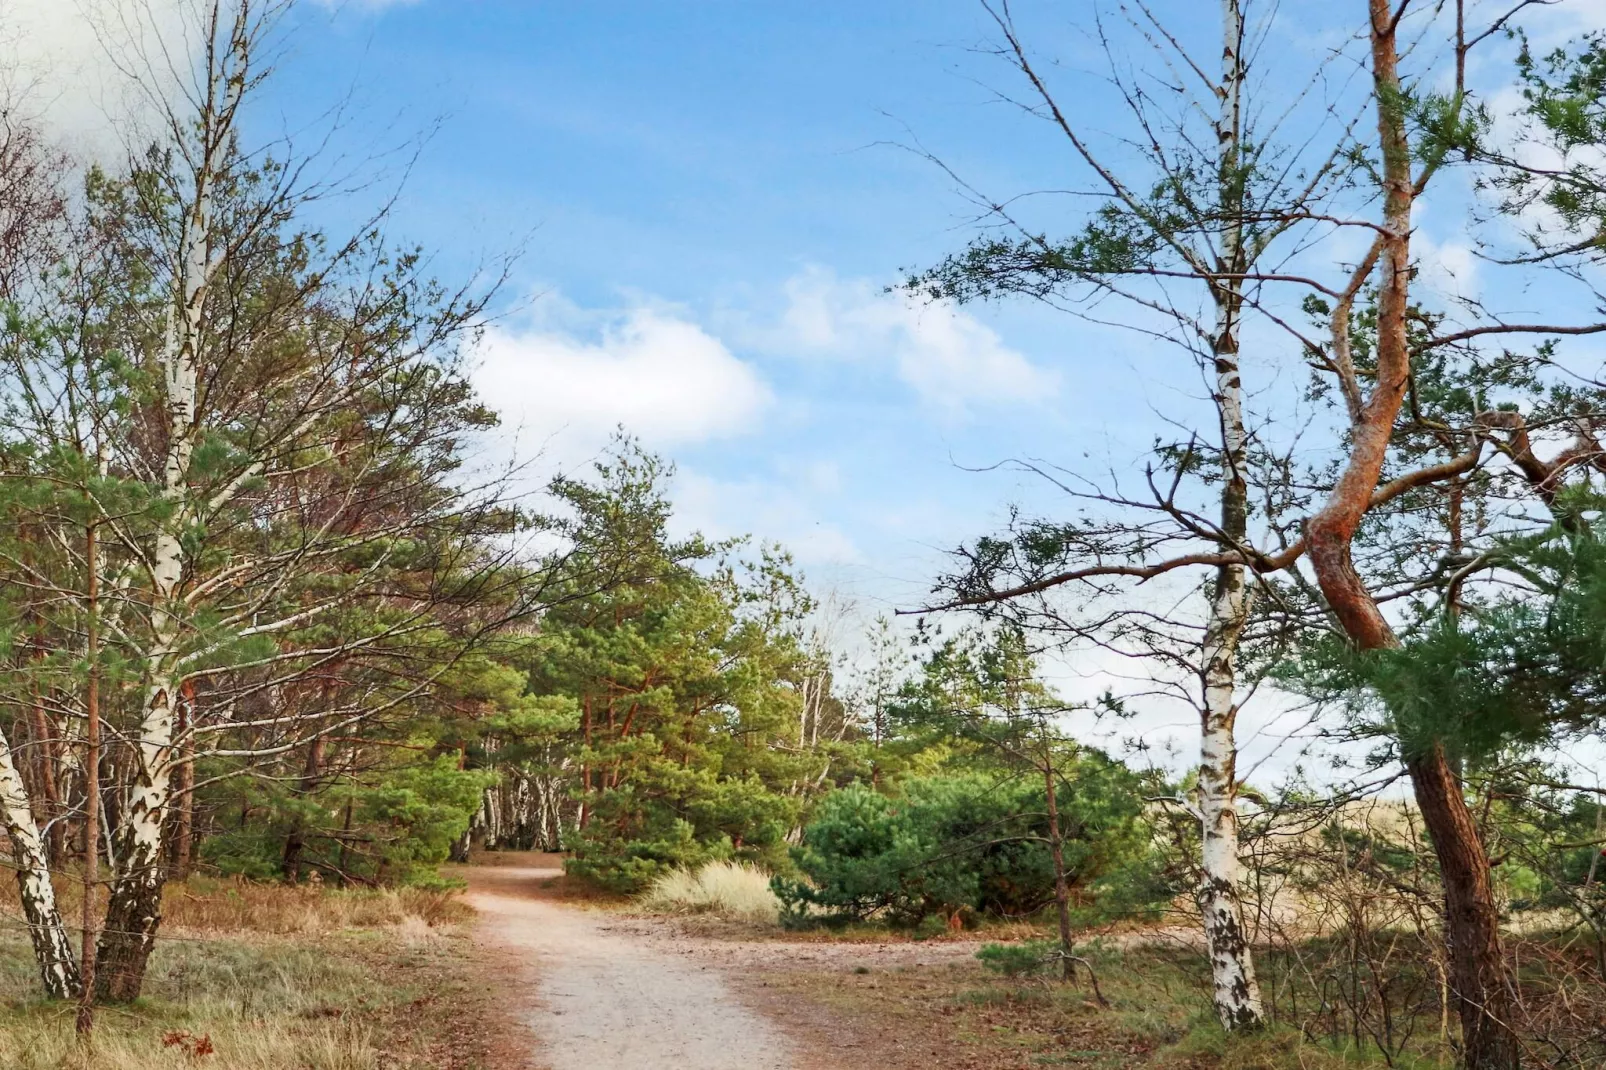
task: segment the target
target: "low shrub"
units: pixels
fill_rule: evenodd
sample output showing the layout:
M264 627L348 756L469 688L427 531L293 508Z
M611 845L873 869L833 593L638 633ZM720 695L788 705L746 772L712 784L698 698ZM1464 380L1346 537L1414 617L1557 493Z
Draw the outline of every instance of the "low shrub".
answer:
M1042 786L1019 779L1003 780L978 773L910 779L895 797L858 784L833 792L820 802L792 858L805 880L777 877L771 884L782 903L782 921L794 925L835 914L860 919L875 917L912 927L933 914L955 915L963 911L1018 917L1039 911L1054 899L1054 879ZM1171 892L1154 879L1157 867L1137 776L1121 764L1089 750L1068 764L1058 792L1066 867L1079 913L1089 922L1111 910L1125 915L1169 898Z
M1028 941L1023 943L1003 944L987 944L977 951L976 957L986 968L1011 978L1035 976L1045 972L1050 965L1057 965L1059 944L1052 941Z
M675 869L695 870L706 863L733 859L759 865L773 872L786 866L786 836L797 820L799 804L795 798L774 792L756 777L719 779L699 774L677 784L678 795L667 797L630 783L596 793L590 800L590 820L570 837L571 856L565 861L565 872L603 890L631 896L645 891L658 877Z

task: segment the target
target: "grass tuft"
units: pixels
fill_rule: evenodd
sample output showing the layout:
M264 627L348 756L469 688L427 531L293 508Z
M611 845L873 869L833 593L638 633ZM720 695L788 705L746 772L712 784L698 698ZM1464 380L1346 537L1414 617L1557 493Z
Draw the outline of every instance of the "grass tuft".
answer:
M666 913L712 913L727 919L766 924L777 924L781 904L770 888L770 876L762 870L749 864L725 861L708 863L696 870L676 869L660 876L639 900L640 905L651 911Z

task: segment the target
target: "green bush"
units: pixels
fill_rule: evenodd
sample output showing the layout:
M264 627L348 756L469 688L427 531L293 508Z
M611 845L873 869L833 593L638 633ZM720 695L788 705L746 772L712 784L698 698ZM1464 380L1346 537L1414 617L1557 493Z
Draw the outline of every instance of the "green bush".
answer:
M980 773L917 778L907 781L896 798L857 784L834 792L821 801L792 857L804 880L777 877L772 886L784 904L783 920L793 925L834 915L860 919L878 916L898 925L914 925L930 915L970 909L1003 917L1037 912L1054 899L1054 883L1043 787L1017 779L1004 781ZM1094 752L1084 752L1066 764L1058 792L1067 872L1080 913L1098 910L1103 899L1119 902L1123 913L1158 894L1138 780L1127 768Z

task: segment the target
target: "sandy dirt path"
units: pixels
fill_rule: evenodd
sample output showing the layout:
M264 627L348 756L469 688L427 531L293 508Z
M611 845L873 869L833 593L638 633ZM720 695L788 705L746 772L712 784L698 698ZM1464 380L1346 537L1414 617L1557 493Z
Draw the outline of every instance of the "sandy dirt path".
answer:
M520 967L521 978L504 978L519 1004L515 1010L541 1041L535 1064L560 1070L796 1070L794 1044L775 1027L739 1002L716 969L651 946L637 936L606 925L606 917L556 901L541 885L562 874L558 868L477 865L460 871L469 881L469 901L479 913L481 937L508 951Z

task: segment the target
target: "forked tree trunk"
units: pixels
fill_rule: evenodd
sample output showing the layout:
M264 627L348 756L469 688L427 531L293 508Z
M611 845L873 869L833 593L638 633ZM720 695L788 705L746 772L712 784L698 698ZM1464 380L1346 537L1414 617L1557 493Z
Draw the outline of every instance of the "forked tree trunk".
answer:
M28 795L8 743L0 737L0 816L8 833L21 903L45 993L51 998L65 999L77 996L79 989L79 973L59 910L50 876L45 848L29 805Z
M1384 214L1378 249L1378 314L1375 387L1353 420L1350 458L1324 506L1306 525L1309 559L1328 604L1354 646L1363 651L1395 648L1398 638L1353 564L1352 542L1377 487L1410 378L1410 352L1407 331L1411 271L1409 238L1416 188L1404 112L1406 98L1398 77L1397 27L1389 0L1369 0L1373 76L1383 168ZM1434 847L1445 889L1445 936L1449 951L1450 985L1462 1028L1463 1066L1468 1070L1518 1070L1521 1048L1513 1027L1511 982L1503 957L1489 862L1456 775L1440 741L1415 742L1405 757L1415 796ZM1334 350L1347 346L1348 303L1365 279L1357 274L1346 299L1334 310Z
M1244 565L1228 564L1218 568L1201 653L1203 688L1201 751L1197 791L1201 829L1201 879L1196 891L1211 966L1213 1002L1218 1018L1228 1031L1250 1031L1264 1025L1263 1009L1241 903L1235 731L1238 650L1251 606ZM1213 354L1216 383L1215 400L1221 425L1221 532L1236 547L1247 545L1246 429L1244 420L1238 338L1245 257L1243 240L1240 162L1243 14L1238 0L1223 0L1223 65L1216 130L1218 142L1218 187L1224 221L1217 272L1210 286L1216 312Z

